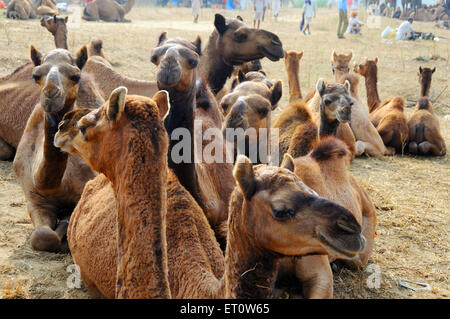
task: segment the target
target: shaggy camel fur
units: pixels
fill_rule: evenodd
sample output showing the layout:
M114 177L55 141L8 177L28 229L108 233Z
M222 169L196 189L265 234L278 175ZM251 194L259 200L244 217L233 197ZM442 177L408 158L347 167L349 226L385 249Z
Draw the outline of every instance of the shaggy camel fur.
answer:
M300 61L303 55L303 51L298 52L293 50L285 52L284 62L286 71L288 76L289 96L289 101L290 103L297 100L302 99L302 94L300 85L299 74L299 69Z
M54 15L56 16L43 16L40 21L41 25L47 29L54 37L55 45L56 48L60 48L68 50L67 39L67 25L68 17L63 17Z
M325 199L318 197L287 169L262 165L255 166L244 156L239 157L233 172L237 185L231 198L228 225L227 247L224 256L202 211L187 191L183 188L167 165L168 137L161 120L168 108L145 97L131 96L125 98L126 88L117 88L103 107L82 117L77 123L70 120L76 113L68 113L63 122L71 121L71 127L62 126L54 142L64 150L81 155L92 168L104 174L88 183L70 221L68 239L73 258L80 267L82 277L92 291L103 297L114 298L266 298L271 296L279 259L284 255L295 256L310 254L331 254L337 257L352 258L365 249L360 225L349 211ZM157 94L156 101L164 99Z
M284 54L281 42L277 35L264 30L250 28L240 19L226 19L221 14L216 14L214 23L215 29L211 35L202 56L200 64L200 72L210 86L215 96L224 86L226 81L233 73L235 66L239 66L246 62L266 57L273 61L277 61L282 58Z
M348 55L342 54L338 54L333 50L332 54L331 55L331 61L332 71L336 82L338 83L341 76L350 72L349 64L353 55L353 54L352 50Z
M295 173L303 183L315 191L318 195L346 208L351 212L361 227L366 243L364 250L357 258L345 261L349 266L360 268L365 267L372 252L376 230L376 210L368 194L357 182L351 174L349 170L351 158L347 145L333 136L326 136L321 138L313 150L306 156L293 159L289 154L285 155L282 166L287 167L293 167ZM280 267L279 277L295 274L302 284L303 296L309 298L331 298L333 294L333 278L329 262L335 258L322 255L317 256L307 256L300 258L284 260Z
M339 108L351 108L355 100L350 96L350 83L345 82L345 84L333 83L326 83L319 79L314 95L307 103L308 106L313 116L313 121L319 126L320 116L319 110L322 104L329 105L329 109L333 111L334 107ZM342 122L338 127L337 137L343 140L349 147L353 159L357 150L355 144L356 142L355 137L350 127L349 123L350 119L341 121L341 117L336 119ZM317 87L320 87L320 91L318 91Z
M37 15L42 16L48 15L53 16L59 14L59 11L55 4L50 0L38 0L34 2L27 0L11 0L6 9L6 14L7 18L24 20L27 19L34 19Z
M426 96L419 99L414 110L408 120L409 135L408 148L409 153L413 154L428 155L442 156L446 154L446 144L440 133L439 120L435 113L432 104Z
M13 73L0 78L0 160L8 160L13 158L15 149L18 145L28 119L36 104L39 102L40 88L35 82L32 77L32 72L34 65L31 61L17 68ZM84 107L101 106L104 101L101 97L94 82L89 75L82 71L76 103L80 106ZM97 42L91 41L89 51L81 51L87 54L102 54L101 44L99 47Z
M82 19L89 21L97 21L102 20L108 22L131 22L131 20L125 19L124 15L130 12L134 4L134 0L128 0L125 5L121 5L113 0L95 0L95 1L87 3L83 13Z
M86 61L86 46L76 53L76 57L71 56L67 50L61 49L55 49L43 57L32 45L30 51L30 56L35 67L32 73L34 79L40 87L40 103L37 104L28 120L24 133L17 148L17 152L13 163L15 172L24 192L27 202L27 209L33 223L34 229L30 240L32 248L36 250L57 251L61 249L61 242L66 233L67 227L67 221L81 194L86 182L96 176L80 157L68 155L59 151L53 144L53 137L57 130L58 125L65 113L73 109L76 97L81 74L80 70Z
M360 156L365 153L370 156L380 157L384 155L391 155L386 148L378 132L370 120L368 108L362 103L359 97L358 90L359 79L357 75L353 74L344 74L340 79L340 83L345 83L345 81L349 81L350 85L350 91L354 101L352 108L352 114L350 122L350 126L354 134L356 141L355 147L356 151L355 155Z
M420 65L419 70L419 74L418 72L420 87L420 97L428 97L429 95L433 73L436 71L436 68L430 69L432 68L426 68L428 67L422 68Z
M204 211L211 225L214 229L227 218L228 204L231 193L235 185L232 175L232 165L226 159L227 150L221 132L223 117L212 95L204 85L198 73L198 66L201 54L201 40L199 36L193 43L180 38L168 39L166 33L162 33L159 38L157 47L152 50L152 60L157 66L156 74L158 87L169 92L171 108L165 120L165 126L171 138L169 148L169 166L174 172L183 186L188 190ZM189 138L187 146L191 149L183 149L183 156L181 156L179 146L175 148L181 138L177 132L181 128L185 128L190 132L190 136L182 138ZM215 129L210 141L201 135L209 129ZM199 121L200 125L196 128L194 121ZM174 160L176 156L180 157L181 162ZM199 94L204 96L199 96L199 103L197 98Z
M402 97L396 97L390 98L381 103L378 95L377 84L377 68L378 56L373 60L366 59L363 64L355 65L354 71L365 77L366 90L367 94L367 101L370 113L370 119L372 123L376 128L384 143L388 150L389 154L402 153L407 142L409 132L406 118L404 114L404 106L405 102Z

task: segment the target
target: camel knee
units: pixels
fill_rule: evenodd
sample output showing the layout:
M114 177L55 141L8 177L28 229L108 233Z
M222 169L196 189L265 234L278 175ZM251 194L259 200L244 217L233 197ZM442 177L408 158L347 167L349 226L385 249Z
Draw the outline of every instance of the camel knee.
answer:
M418 154L418 146L416 142L414 141L413 141L409 143L408 148L409 153L414 155Z
M359 140L357 142L356 140L355 149L356 149L355 154L357 156L361 156L365 151L365 143Z
M420 153L425 154L426 154L430 151L431 147L431 144L427 141L423 141L425 142L420 143L418 146Z
M56 252L61 250L61 240L57 233L47 226L43 226L36 229L32 232L30 240L31 245L34 250L41 251Z
M14 156L14 148L12 147L0 138L0 160L5 161L7 160L11 160Z

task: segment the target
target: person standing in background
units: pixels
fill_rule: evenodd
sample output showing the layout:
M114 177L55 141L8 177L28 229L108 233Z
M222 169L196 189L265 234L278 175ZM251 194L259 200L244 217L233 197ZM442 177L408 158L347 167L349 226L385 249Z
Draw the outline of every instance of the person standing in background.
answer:
M253 27L259 29L261 20L263 16L265 1L266 0L253 0L254 14L254 16Z
M246 0L240 0L240 6L241 10L244 10L245 12L246 4Z
M305 26L303 30L303 32L305 35L309 35L311 34L310 30L310 26L312 19L312 17L315 17L315 11L312 4L311 5L311 0L305 0L305 2L303 8L303 15L305 22Z
M272 0L272 8L275 21L276 23L278 16L281 4L281 0Z
M339 19L337 31L337 35L339 39L344 39L343 33L347 30L348 25L347 8L347 0L338 0L338 5Z
M262 17L262 21L264 21L266 9L267 9L269 0L264 0L264 4Z
M201 1L203 0L192 0L192 14L194 17L194 23L198 23L199 14L201 6Z
M359 4L359 0L352 0L351 8L353 11L357 11Z

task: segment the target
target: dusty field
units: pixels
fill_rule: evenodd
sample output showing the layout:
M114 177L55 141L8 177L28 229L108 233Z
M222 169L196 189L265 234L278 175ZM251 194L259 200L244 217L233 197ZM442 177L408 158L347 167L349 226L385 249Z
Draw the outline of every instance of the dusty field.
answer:
M380 159L362 158L353 161L352 172L370 194L377 208L379 236L370 262L372 269L380 270L381 284L379 288L369 288L367 281L372 274L365 271L355 272L340 268L335 276L335 298L446 298L450 297L449 282L450 163L448 155L441 158L429 158L401 156ZM441 120L441 131L450 147L450 122L444 121L443 115L450 114L449 61L450 42L419 41L412 43L399 43L381 40L379 35L386 25L397 27L401 21L382 18L381 29L364 29L363 36L347 36L347 40L337 40L336 35L337 15L335 10L321 9L311 25L312 36L305 36L298 31L300 9L282 9L278 23L273 22L269 11L262 27L279 34L285 49L305 50L300 69L302 89L306 92L313 88L319 76L331 81L330 55L333 48L342 53L353 49L355 62L365 58L379 56L379 91L381 99L396 95L404 96L412 107L417 99L419 89L416 75L419 65L437 67L431 90L431 97ZM28 239L32 229L22 191L16 179L10 162L0 162L0 298L16 297L29 298L90 298L90 294L82 285L80 289L69 289L66 282L70 275L66 269L73 261L68 253L54 254L35 252L30 249ZM168 36L179 36L194 40L196 34L200 34L205 44L213 27L213 10L202 10L199 24L193 24L190 9L167 9L134 7L129 16L133 22L129 24L121 24L82 22L79 28L69 28L69 45L72 51L94 38L103 38L106 56L120 73L144 79L154 79L154 68L149 61L149 52L154 46L161 31L168 31ZM45 53L55 47L50 34L40 26L37 20L23 22L7 21L0 14L0 76L8 74L27 60L27 49L30 43ZM274 63L264 59L263 66L270 78L283 80L285 92L287 92L287 78L282 61ZM414 291L399 287L397 279L411 280L431 284L432 291ZM450 32L434 28L432 23L413 22L416 30L431 32L450 39ZM444 59L426 63L413 60L416 56L438 55ZM252 10L240 13L248 23L252 18ZM360 83L360 94L365 102L365 87ZM287 93L280 106L287 105ZM223 11L225 15L230 16L238 13Z

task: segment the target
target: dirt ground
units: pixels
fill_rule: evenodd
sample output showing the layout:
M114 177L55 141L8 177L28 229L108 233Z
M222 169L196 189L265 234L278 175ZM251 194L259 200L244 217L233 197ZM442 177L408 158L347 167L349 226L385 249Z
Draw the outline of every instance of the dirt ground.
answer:
M353 161L351 171L362 185L367 189L377 209L377 228L379 235L367 270L357 272L339 268L335 275L335 298L449 298L449 274L450 164L448 155L438 158L400 156L380 158L359 158ZM444 120L444 115L450 114L449 62L450 41L442 39L438 42L429 41L401 42L380 39L380 34L386 26L397 27L402 21L382 18L377 29L364 27L362 36L347 35L347 40L336 39L337 9L320 9L311 26L312 35L306 36L298 32L300 9L283 8L277 23L273 21L270 10L261 26L279 35L285 49L304 50L300 71L302 89L305 93L312 89L319 76L331 81L330 55L334 48L338 53L353 50L353 61L358 62L367 57L379 57L379 89L381 100L397 94L404 97L410 107L405 112L410 113L419 93L417 74L419 66L436 67L430 95L440 119L442 135L450 146L450 122ZM92 298L86 287L70 288L72 258L69 253L52 254L30 250L29 238L32 228L22 191L15 177L11 162L0 162L0 298ZM69 47L73 51L93 38L103 38L105 54L119 72L136 78L153 79L155 68L149 61L150 50L155 46L160 32L167 31L170 37L178 36L194 40L199 33L205 44L213 27L213 9L202 9L199 24L192 24L191 9L134 7L128 16L133 22L124 24L85 22L69 26ZM7 21L0 13L0 77L7 74L28 60L28 45L33 44L43 53L54 48L53 37L40 26L38 20L22 21ZM282 61L274 63L264 58L262 66L271 79L281 79L287 92L287 78ZM450 31L435 28L434 23L414 22L414 28L419 31L431 32L441 37L450 38ZM397 279L428 283L432 290L413 291L398 286ZM250 24L252 17L252 10L238 13ZM428 62L418 62L416 57L439 57ZM365 87L361 80L360 95L365 102ZM234 16L239 12L221 11L225 16ZM288 94L284 94L280 107L287 104ZM359 19L366 21L363 11Z

